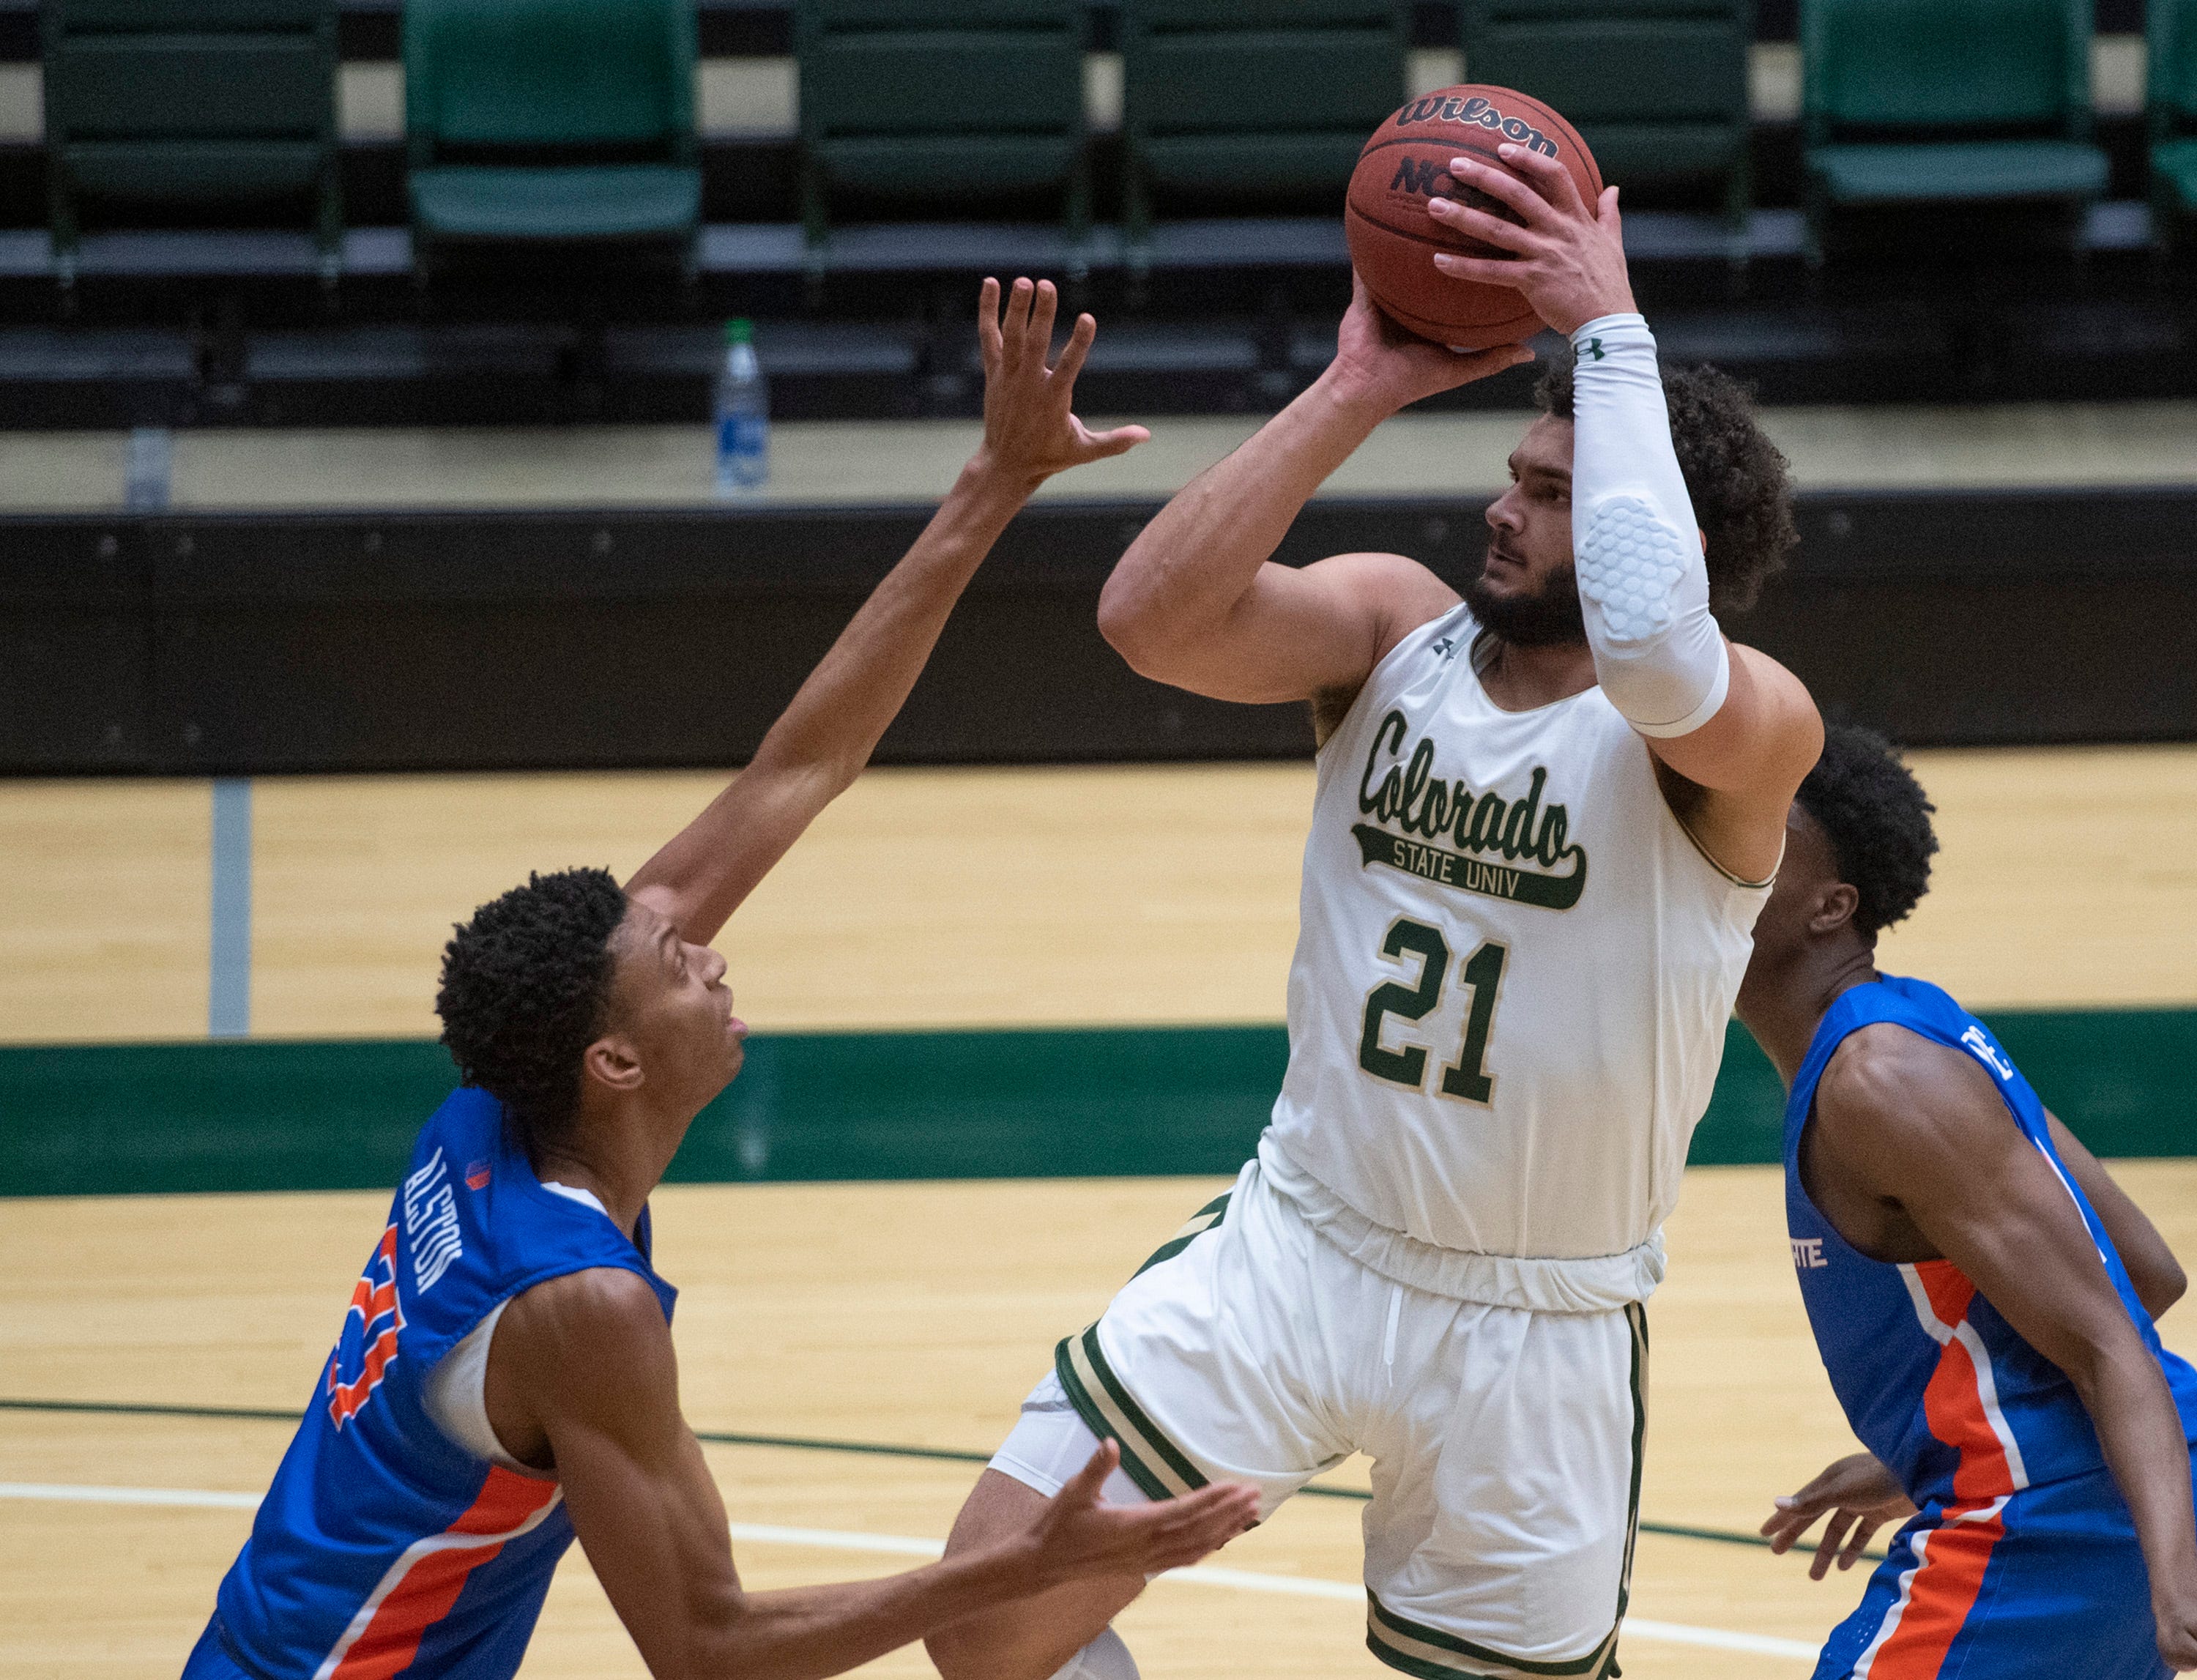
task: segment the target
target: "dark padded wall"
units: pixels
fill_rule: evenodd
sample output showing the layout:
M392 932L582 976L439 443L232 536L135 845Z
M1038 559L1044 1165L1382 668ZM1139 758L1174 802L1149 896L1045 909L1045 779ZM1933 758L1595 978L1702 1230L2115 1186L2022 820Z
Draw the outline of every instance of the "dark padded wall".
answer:
M0 772L184 773L713 764L741 762L862 598L922 525L925 510L752 510L729 513L9 519L0 568ZM2186 628L2197 616L2197 490L2125 491L1826 494L1804 498L1796 560L1733 632L1792 665L1832 715L1866 721L1913 745L2197 739L2197 663L2187 658ZM897 762L1151 760L1302 756L1312 744L1301 709L1210 703L1137 678L1097 635L1094 605L1105 574L1152 507L1049 505L1026 512L981 573L878 757ZM1412 553L1454 581L1478 562L1481 502L1433 499L1314 502L1283 544L1285 561L1366 547Z

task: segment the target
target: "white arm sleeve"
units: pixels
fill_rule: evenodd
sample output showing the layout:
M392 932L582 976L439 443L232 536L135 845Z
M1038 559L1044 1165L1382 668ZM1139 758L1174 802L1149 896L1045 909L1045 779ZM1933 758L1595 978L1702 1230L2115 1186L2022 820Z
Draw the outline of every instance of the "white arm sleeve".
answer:
M1729 684L1729 651L1708 605L1708 579L1694 513L1674 451L1653 336L1638 313L1600 316L1577 329L1571 529L1579 590L1599 686L1621 714L1644 736L1683 736L1708 721L1723 704Z

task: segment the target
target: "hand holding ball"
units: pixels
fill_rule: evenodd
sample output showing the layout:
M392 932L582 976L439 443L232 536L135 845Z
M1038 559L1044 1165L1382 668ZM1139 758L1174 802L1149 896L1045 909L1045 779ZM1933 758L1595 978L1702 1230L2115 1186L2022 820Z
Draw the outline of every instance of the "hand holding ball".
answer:
M1498 155L1506 143L1525 156L1552 158L1569 173L1590 217L1603 190L1599 171L1583 142L1561 115L1532 97L1498 87L1461 84L1409 101L1377 130L1363 150L1348 188L1345 231L1354 268L1380 308L1412 333L1458 350L1478 350L1522 341L1545 325L1522 293L1510 286L1446 275L1433 262L1438 252L1500 260L1515 254L1460 232L1429 213L1429 201L1440 197L1523 226L1520 211L1495 195L1452 177L1450 160L1465 156L1532 187L1530 173Z

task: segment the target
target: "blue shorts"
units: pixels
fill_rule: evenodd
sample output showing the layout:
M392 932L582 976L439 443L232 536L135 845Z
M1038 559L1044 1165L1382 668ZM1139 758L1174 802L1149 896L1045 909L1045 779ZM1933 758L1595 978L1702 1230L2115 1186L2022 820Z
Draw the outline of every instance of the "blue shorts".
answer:
M256 1680L250 1671L242 1667L229 1652L223 1637L220 1617L217 1611L210 1619L184 1666L182 1680Z
M2107 1471L2026 1489L1986 1506L1929 1504L1902 1529L1869 1582L1859 1608L1832 1633L1819 1659L1813 1680L1848 1680L1858 1671L1870 1680L2172 1680L2157 1648L2147 1571L2127 1507Z

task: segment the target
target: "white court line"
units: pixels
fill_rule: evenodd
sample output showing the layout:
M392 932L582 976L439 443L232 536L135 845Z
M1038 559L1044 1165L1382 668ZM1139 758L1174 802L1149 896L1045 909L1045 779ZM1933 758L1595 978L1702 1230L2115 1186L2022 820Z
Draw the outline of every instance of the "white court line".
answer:
M258 1495L229 1492L29 1483L0 1483L0 1498L252 1510L261 1502ZM942 1543L918 1538L733 1522L729 1526L732 1538L750 1544L933 1558L942 1555ZM1812 1660L1819 1647L1796 1640L1629 1617L1624 1624L1625 1636L1648 1641ZM1200 1565L1167 1573L1168 1582L1363 1603L1365 1590L1354 1584Z
M83 1503L257 1509L262 1496L246 1493L196 1490L28 1483L0 1483L0 1498Z

